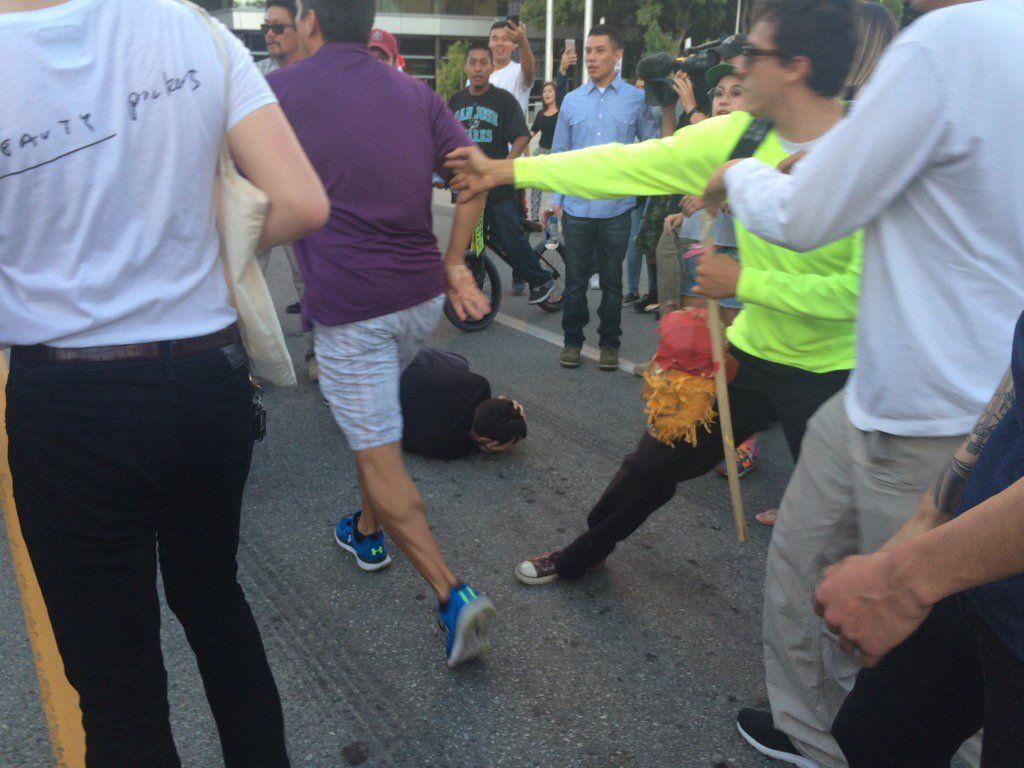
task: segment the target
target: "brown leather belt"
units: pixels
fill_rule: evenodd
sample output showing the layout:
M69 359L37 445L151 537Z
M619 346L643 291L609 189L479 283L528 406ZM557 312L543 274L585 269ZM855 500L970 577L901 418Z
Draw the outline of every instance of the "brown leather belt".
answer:
M208 353L234 343L240 343L241 339L237 325L233 324L227 328L204 336L159 342L79 348L60 348L41 345L13 347L12 354L26 362L108 362L159 359L165 355L175 358L189 357Z

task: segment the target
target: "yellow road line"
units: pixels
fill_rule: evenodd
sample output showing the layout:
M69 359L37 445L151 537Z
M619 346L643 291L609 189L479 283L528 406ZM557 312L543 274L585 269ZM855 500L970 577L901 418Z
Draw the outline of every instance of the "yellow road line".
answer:
M58 768L85 768L85 741L78 695L67 680L46 609L23 539L14 503L11 475L8 460L8 440L5 423L6 401L7 361L0 353L0 498L10 551L19 588L28 635L35 661L42 703Z

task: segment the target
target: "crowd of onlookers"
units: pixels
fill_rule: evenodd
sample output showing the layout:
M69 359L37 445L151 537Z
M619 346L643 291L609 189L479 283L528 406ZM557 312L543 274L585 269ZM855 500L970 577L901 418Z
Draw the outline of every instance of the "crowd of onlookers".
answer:
M0 159L0 348L12 348L7 417L16 508L69 680L80 696L89 768L181 766L169 725L156 574L196 656L228 766L289 766L280 698L236 570L242 497L261 420L230 273L226 284L213 197L222 149L268 202L256 250L263 269L273 248L288 244L312 376L354 454L360 502L338 522L332 537L365 572L387 567L396 544L436 595L446 663L453 668L486 653L495 606L444 560L402 450L454 459L475 450L504 453L526 436L525 408L501 396L461 358L425 348L446 302L459 318L482 317L490 308L463 257L481 218L508 251L516 290L544 303L556 286L528 242L529 221L559 221L565 256L562 367L582 366L591 279L597 275L599 369L618 370L624 304L678 318L710 301L720 301L735 370L727 388L743 470L756 459L755 434L779 422L796 465L781 504L759 518L773 527L764 583L764 661L769 710L741 709L735 725L754 749L802 768L941 766L982 729L982 768L1019 767L1024 745L1024 413L1014 391L1024 380L1024 173L1024 105L1000 96L1024 90L1024 9L1018 0L909 0L919 17L901 33L883 6L862 0L762 0L749 33L720 42L715 66L697 73L684 67L660 80L675 97L659 108L622 76L623 36L613 24L589 29L581 54L566 49L531 126L525 115L537 68L522 24L504 19L466 53L466 86L446 100L402 71L396 38L374 26L375 0L268 0L264 28L271 58L258 69L240 41L191 5L171 0L0 0L0 50L16 50L4 103L41 133ZM511 574L530 588L588 577L687 481L718 468L725 457L720 424L714 419L677 442L647 428L592 507L579 537L521 560ZM439 249L431 215L436 176L456 193L450 237ZM567 77L582 57L588 80L570 90ZM142 99L139 82L165 83Z

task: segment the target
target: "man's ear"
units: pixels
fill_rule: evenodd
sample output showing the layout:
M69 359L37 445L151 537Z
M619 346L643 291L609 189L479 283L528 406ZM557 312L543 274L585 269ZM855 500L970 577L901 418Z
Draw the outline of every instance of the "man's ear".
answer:
M784 63L790 77L790 81L794 83L802 82L809 85L810 80L813 74L813 65L809 58L805 56L796 56Z

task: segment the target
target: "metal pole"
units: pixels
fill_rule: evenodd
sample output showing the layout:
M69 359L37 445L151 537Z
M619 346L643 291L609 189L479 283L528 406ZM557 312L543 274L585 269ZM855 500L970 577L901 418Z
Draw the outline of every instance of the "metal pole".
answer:
M737 13L736 17L735 30L734 34L738 34L740 33L742 13L742 8L743 0L737 0Z
M554 0L547 0L545 38L545 81L554 81Z
M580 52L581 83L585 83L590 81L585 64L585 60L586 38L593 25L593 0L585 0L584 11L583 51Z

